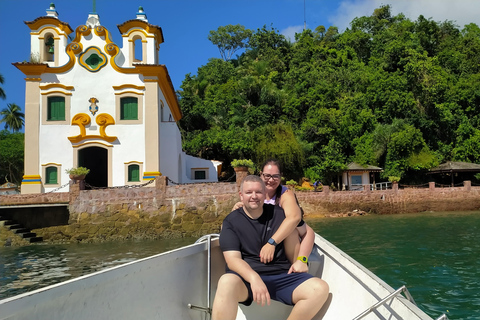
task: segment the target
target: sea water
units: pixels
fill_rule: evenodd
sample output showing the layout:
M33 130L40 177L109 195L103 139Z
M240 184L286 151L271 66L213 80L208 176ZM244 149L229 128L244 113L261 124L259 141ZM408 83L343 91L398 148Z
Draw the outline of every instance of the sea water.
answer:
M452 320L480 319L480 212L443 212L441 213L423 213L380 216L376 215L342 218L327 218L307 220L314 230L365 266L395 289L406 285L419 307L435 319L444 313ZM197 239L188 238L171 240L113 242L96 244L35 245L24 247L0 247L0 299L12 296L93 272L170 250L192 243Z
M444 212L440 213L424 213L380 216L374 215L345 218L321 219L309 221L314 230L341 249L370 270L395 289L405 284L420 308L435 319L444 313L451 319L480 319L480 212Z

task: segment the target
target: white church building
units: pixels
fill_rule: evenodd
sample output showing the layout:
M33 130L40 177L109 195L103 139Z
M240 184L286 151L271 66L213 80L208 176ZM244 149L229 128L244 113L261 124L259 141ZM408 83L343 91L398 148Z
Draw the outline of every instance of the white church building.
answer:
M148 23L146 15L141 7L135 18L117 26L123 40L122 48L112 41L111 32L101 25L99 15L91 12L85 25L78 26L74 31L69 24L59 20L55 6L51 4L46 15L25 23L31 29L31 62L19 62L13 64L26 75L25 122L25 167L21 190L22 194L49 192L67 183L70 179L65 169L82 166L91 169L85 181L93 187L111 187L145 183L162 174L177 183L216 182L222 162L204 160L187 155L182 151L181 136L177 123L182 116L176 94L165 65L159 64L159 49L164 40L161 27Z

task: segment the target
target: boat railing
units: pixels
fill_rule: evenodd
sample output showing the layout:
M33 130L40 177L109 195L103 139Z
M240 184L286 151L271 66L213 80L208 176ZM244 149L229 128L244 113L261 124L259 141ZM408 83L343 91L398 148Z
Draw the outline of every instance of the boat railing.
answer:
M197 240L196 240L195 244L205 242L207 242L207 305L206 307L189 304L187 305L189 309L205 312L206 315L211 315L211 259L211 241L219 238L219 234L209 234L203 236Z
M405 285L404 285L398 289L387 296L373 305L356 317L352 320L358 320L363 318L367 315L375 310L379 307L384 304L391 299L399 295L403 292L404 293L406 298L411 302L416 305L416 304L412 296ZM437 319L435 320L448 320L447 316L444 314Z

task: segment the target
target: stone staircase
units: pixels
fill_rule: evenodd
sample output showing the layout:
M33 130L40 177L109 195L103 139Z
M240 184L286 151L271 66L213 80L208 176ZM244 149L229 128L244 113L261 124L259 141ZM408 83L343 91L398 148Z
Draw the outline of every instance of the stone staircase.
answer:
M44 241L42 237L38 237L35 233L31 232L31 230L26 228L20 224L12 220L7 219L0 216L0 226L4 226L7 229L24 239L30 242L31 243L40 242Z

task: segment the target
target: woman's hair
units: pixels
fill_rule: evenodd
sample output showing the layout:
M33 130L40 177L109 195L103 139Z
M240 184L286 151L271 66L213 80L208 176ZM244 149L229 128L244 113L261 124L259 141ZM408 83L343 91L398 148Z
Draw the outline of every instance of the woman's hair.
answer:
M279 160L272 158L268 158L263 164L261 168L262 168L262 173L266 165L273 165L278 167L280 175L282 174L282 166ZM281 180L280 178L280 183L275 192L275 204L277 204L278 205L280 198L282 194L282 185Z
M280 174L282 174L282 166L279 160L272 158L268 158L263 164L261 168L262 168L262 172L265 167L265 166L270 165L274 165L278 167Z

